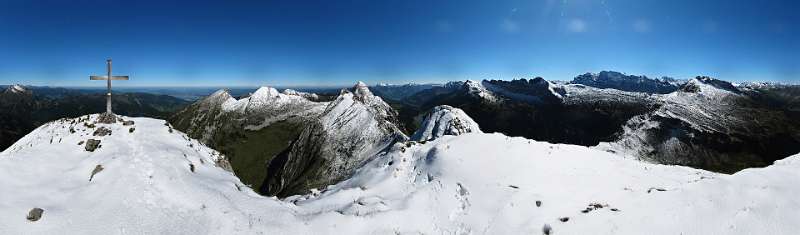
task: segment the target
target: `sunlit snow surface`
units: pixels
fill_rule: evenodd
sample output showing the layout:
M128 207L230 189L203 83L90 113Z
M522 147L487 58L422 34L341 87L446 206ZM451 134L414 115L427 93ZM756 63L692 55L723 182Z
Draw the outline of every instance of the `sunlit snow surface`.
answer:
M800 231L800 199L800 155L795 155L764 169L748 169L733 175L723 175L685 167L654 165L579 146L550 144L496 134L469 133L458 136L445 136L423 144L401 143L366 164L350 179L321 191L280 200L259 196L245 186L231 173L214 165L220 155L177 131L170 132L163 120L143 118L125 118L136 121L133 133L119 123L106 126L113 131L111 136L93 137L91 128L66 120L46 124L25 137L0 155L0 234L373 234L402 233L448 234L459 233L486 234L540 234L547 223L555 234L790 234ZM102 147L89 153L78 143L90 138L100 139ZM24 217L34 207L45 209L42 218L34 223ZM89 181L92 170L99 164L105 168ZM585 213L580 212L594 202L603 206ZM565 223L558 219L569 217Z

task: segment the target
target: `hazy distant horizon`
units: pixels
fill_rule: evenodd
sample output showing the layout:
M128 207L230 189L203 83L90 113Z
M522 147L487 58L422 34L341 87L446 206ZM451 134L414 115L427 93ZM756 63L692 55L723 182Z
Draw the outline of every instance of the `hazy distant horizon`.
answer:
M235 89L244 89L257 88L266 86L281 89L292 89L296 88L313 89L334 89L351 87L361 80L353 80L349 83L328 83L322 82L314 84L299 84L295 85L285 84L270 84L264 83L249 85L221 85L210 84L188 85L130 85L128 81L114 82L114 88L125 89L149 89L172 88L203 89L209 89L213 88L218 89L228 88ZM471 78L428 81L419 82L417 81L394 81L394 82L375 80L366 83L371 86L382 84L399 85L410 84L444 84L448 82L472 80L478 81L485 80L503 80L526 79L532 79L536 77L543 77L545 80L553 82L568 82L580 75L587 73L598 73L602 71L608 71L619 72L628 75L641 76L645 76L652 79L667 77L679 80L687 80L692 79L698 76L709 76L704 74L687 77L677 77L665 75L657 76L651 76L640 74L634 74L611 70L601 70L601 71L578 73L571 77L562 79L552 79L542 76L525 76L502 78L491 77L481 78ZM16 84L30 86L59 88L80 89L106 89L105 83L96 81L91 84L71 85L41 84L18 82L6 82L5 84L0 76L0 86L4 86ZM714 78L734 83L755 82L761 82L785 84L795 85L800 84L800 79L784 81L779 81L764 79L736 80L732 80L719 77L710 76ZM258 81L254 79L254 82L258 83Z
M369 83L441 82L451 80L507 79L538 76L551 80L567 80L586 71L610 70L651 77L669 76L681 79L704 75L735 82L748 81L790 82L800 80L800 26L799 1L754 1L740 0L678 1L564 0L463 2L459 1L384 1L312 2L307 3L260 1L254 2L216 1L171 2L144 0L135 2L101 1L7 1L0 4L0 46L0 84L17 83L60 86L96 86L87 76L105 73L105 59L113 58L115 75L131 75L131 81L119 82L119 86L254 86L273 84L284 86L347 85L359 80Z

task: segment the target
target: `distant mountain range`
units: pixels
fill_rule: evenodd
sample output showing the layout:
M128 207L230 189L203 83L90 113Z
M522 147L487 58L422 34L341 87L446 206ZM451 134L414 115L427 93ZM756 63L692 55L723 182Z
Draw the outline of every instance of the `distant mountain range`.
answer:
M358 166L395 143L412 140L424 142L427 137L412 136L421 129L428 128L431 136L437 133L460 133L479 125L482 132L495 132L542 141L581 145L657 163L683 165L729 173L750 167L760 167L800 151L800 86L759 83L734 84L708 77L681 80L628 75L617 72L604 71L580 75L571 81L554 83L540 77L510 80L455 81L444 84L416 84L367 86L362 82L336 93L324 92L319 94L267 87L237 95L230 90L219 90L190 104L174 97L135 93L115 95L115 110L122 114L137 116L166 117L175 128L225 154L230 161L234 172L248 185L265 195L289 196L325 186L349 177ZM6 146L40 123L62 117L102 112L103 94L88 94L60 88L34 89L8 85L0 99L4 111L2 122ZM453 119L448 128L426 124L425 118Z
M606 71L595 74L583 74L568 82L554 83L541 78L510 80L456 81L443 84L378 85L368 89L362 82L350 89L345 89L335 98L313 100L307 95L265 87L248 97L236 99L222 91L197 102L169 119L176 127L229 156L235 172L243 181L263 194L285 196L305 192L348 177L367 156L418 131L425 124L424 117L448 110L436 107L454 107L474 121L485 132L495 132L555 143L577 144L657 163L684 165L728 173L751 167L765 166L776 160L800 151L797 87L789 85L737 85L705 76L683 81L667 78L654 79ZM420 136L411 140L425 141Z
M499 132L512 136L520 136L543 141L591 146L659 163L684 165L722 172L733 172L749 167L765 166L776 160L800 151L799 86L793 85L750 83L736 84L703 76L688 80L665 78L654 79L643 76L626 75L618 72L604 71L596 74L582 74L569 82L558 84L539 78L507 81L493 80L454 82L429 88L390 102L398 111L403 125L413 130L420 122L422 113L438 105L448 105L462 109L487 132Z

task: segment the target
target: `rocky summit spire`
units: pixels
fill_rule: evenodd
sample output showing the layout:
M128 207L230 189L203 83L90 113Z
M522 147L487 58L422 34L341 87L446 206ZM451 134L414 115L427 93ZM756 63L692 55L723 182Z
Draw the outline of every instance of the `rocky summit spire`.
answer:
M352 88L352 89L355 96L360 97L368 97L373 96L372 92L370 91L368 87L364 82L360 81Z

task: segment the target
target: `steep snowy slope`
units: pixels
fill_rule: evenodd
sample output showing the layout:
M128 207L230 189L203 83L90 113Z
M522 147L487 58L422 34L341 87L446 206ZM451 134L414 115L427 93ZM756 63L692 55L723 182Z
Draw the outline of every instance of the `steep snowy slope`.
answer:
M435 139L445 135L458 135L468 133L482 133L477 123L472 120L469 116L460 109L445 105L441 105L433 108L425 117L422 122L420 129L418 129L410 139L414 141L426 141Z
M688 165L725 172L733 172L747 167L768 165L777 160L800 151L800 122L793 120L780 110L772 109L758 103L727 82L706 77L699 77L689 81L678 91L660 97L661 106L653 112L634 117L625 124L618 140L611 143L599 144L599 148L617 152L661 163Z
M800 204L796 197L800 191L800 155L793 156L764 169L749 169L730 176L682 167L649 164L578 146L557 145L494 134L469 133L457 136L445 136L425 144L397 144L394 150L375 159L360 169L351 179L314 194L293 197L285 199L297 205L301 214L314 217L314 230L324 233L344 233L503 234L542 234L544 227L551 228L551 234L792 234L800 229L798 211Z
M347 180L315 193L291 197L282 201L257 195L216 163L223 159L216 152L164 125L164 121L145 118L124 118L135 121L133 133L120 123L85 127L85 120L61 120L44 125L0 155L0 234L388 234L454 234L542 234L545 227L553 234L793 234L800 229L797 212L800 208L800 155L791 156L766 168L744 170L731 176L683 167L648 164L580 146L558 145L495 134L469 133L457 136L444 136L424 144L397 143L388 152L377 155ZM76 143L91 138L101 140L101 147L89 153ZM34 208L44 209L38 221L25 220L26 214ZM100 127L111 129L111 136L91 136Z
M407 140L407 137L397 128L397 113L379 97L373 95L364 83L360 82L350 90L344 89L336 100L332 101L318 119L309 126L305 128L298 138L287 151L278 156L269 163L267 178L261 189L261 193L283 196L307 192L308 189L325 186L339 181L350 175L354 170L380 151L384 150L394 142Z

